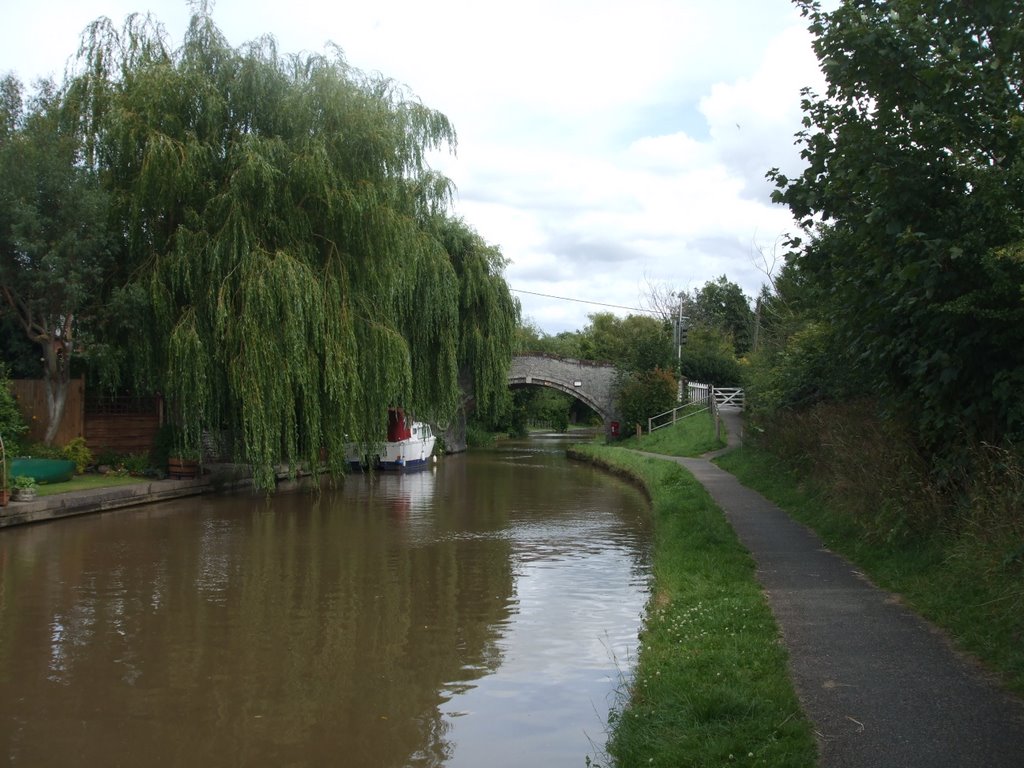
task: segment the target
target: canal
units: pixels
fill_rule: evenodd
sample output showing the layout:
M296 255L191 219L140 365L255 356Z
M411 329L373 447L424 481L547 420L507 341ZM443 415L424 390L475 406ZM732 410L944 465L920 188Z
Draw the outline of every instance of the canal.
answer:
M632 664L650 576L651 523L645 499L636 489L591 467L565 459L563 440L535 439L445 458L432 469L409 475L355 476L319 495L300 490L273 496L242 494L186 499L140 508L0 531L0 755L9 766L488 766L578 766L601 752L609 708Z

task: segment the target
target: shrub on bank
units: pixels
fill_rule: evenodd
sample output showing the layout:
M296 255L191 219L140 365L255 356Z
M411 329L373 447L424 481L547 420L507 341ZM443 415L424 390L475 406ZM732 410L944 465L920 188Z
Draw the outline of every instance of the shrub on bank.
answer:
M0 436L4 440L5 451L8 457L19 454L19 444L27 430L26 424L18 407L17 402L10 390L8 369L5 363L0 362Z

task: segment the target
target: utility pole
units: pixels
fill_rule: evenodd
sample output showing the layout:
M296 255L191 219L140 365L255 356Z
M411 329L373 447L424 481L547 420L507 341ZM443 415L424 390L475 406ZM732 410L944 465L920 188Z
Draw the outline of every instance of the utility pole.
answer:
M677 344L677 367L680 378L682 374L681 367L682 331L682 300L683 292L679 292L677 296L679 300L677 306L676 338Z
M682 403L683 397L683 375L681 363L681 359L682 347L685 342L685 331L683 325L683 320L689 320L682 315L684 291L680 291L676 295L678 299L677 314L675 325L675 340L677 348L677 363L678 385L677 401Z

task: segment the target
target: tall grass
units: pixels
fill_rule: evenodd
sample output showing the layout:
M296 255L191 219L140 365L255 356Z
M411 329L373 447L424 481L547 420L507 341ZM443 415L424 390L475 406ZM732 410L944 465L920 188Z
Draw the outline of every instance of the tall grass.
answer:
M695 478L673 461L642 457L621 448L589 445L575 447L572 454L634 479L647 490L656 522L653 590L647 609L634 676L623 684L620 701L611 718L607 752L591 764L625 766L755 765L806 768L815 764L815 746L810 726L802 714L787 673L785 650L780 643L778 630L754 574L754 564L718 508Z

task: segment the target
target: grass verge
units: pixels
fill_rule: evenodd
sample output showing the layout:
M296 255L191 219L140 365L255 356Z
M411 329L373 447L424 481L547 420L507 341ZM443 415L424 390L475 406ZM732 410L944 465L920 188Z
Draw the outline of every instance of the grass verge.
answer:
M810 724L802 714L787 672L786 654L776 625L754 574L754 563L738 541L721 512L691 474L673 461L643 457L618 447L580 445L569 453L632 479L646 489L656 521L653 588L646 614L635 671L610 719L610 732L603 761L616 766L748 765L805 768L815 765L816 749Z
M725 441L716 437L714 421L710 411L699 405L692 405L687 408L676 423L640 437L631 437L618 444L623 447L675 456L695 456L724 447ZM725 436L723 424L722 437Z
M1024 696L1024 586L1021 569L1011 562L992 564L980 543L972 545L970 540L936 533L922 538L888 541L866 536L855 518L829 508L825 493L768 452L751 447L745 447L720 457L716 462L746 485L772 500L794 518L813 528L828 546L860 566L879 586L897 593L919 613L947 630L961 648L973 654L986 666L997 673L1011 690Z

